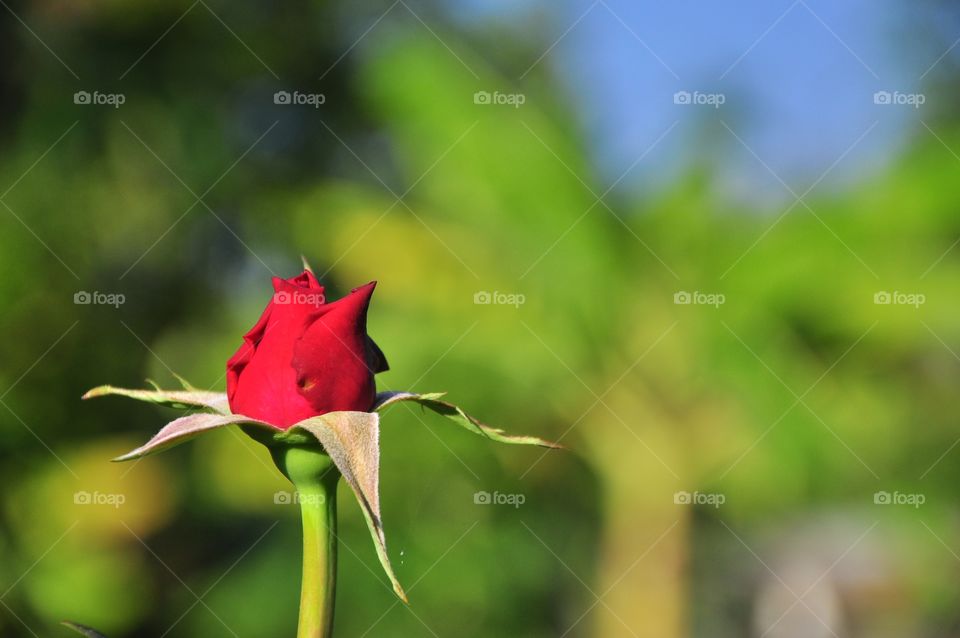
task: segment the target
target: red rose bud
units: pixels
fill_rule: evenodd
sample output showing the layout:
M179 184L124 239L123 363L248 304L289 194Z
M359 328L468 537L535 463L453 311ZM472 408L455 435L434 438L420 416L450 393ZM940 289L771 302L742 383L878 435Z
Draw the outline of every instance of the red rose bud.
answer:
M257 323L244 337L244 342L227 363L227 393L231 411L286 429L304 419L335 411L371 411L375 398L374 374L388 369L381 351L365 332L367 311L376 281L355 289L347 296L332 303L326 303L323 288L312 273L306 270L301 275L288 279L273 278L275 294Z

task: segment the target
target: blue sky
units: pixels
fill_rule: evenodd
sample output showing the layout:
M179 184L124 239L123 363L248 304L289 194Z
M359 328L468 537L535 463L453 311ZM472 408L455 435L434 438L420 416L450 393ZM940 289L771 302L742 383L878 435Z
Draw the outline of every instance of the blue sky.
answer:
M471 20L514 20L547 15L536 22L543 45L557 44L540 63L561 81L576 108L604 179L611 184L672 125L677 124L621 183L629 187L649 189L692 161L711 161L720 184L735 198L774 200L790 196L773 172L800 194L845 154L817 188L832 188L851 180L868 178L893 157L913 133L929 134L919 120L930 121L937 107L934 94L922 106L874 104L874 93L881 90L911 94L930 89L926 84L951 61L952 53L924 78L924 74L960 35L948 20L928 21L923 37L917 36L921 22L930 15L896 0L751 0L736 2L607 0L545 3L534 0L462 0ZM723 106L674 104L673 94L680 91L723 94Z

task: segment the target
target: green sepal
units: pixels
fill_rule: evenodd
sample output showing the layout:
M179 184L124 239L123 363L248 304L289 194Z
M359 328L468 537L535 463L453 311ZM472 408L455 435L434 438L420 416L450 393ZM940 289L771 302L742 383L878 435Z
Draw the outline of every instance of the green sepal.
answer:
M374 411L380 411L389 406L402 401L411 401L449 418L462 427L473 433L498 442L508 444L533 445L555 449L563 449L562 445L533 436L515 435L506 434L504 430L487 425L467 413L462 409L454 404L440 400L446 393L427 393L423 394L404 392L384 392L378 394L374 406Z
M408 599L394 572L387 553L385 536L382 523L379 495L379 415L375 413L345 411L328 413L299 422L288 430L289 434L305 433L314 436L332 460L354 493L368 526L379 560L388 577L397 596L407 604Z
M83 395L81 399L87 399L104 396L115 395L153 403L170 407L186 409L203 409L226 415L230 413L227 395L223 393L200 391L195 389L177 390L157 390L130 389L120 388L108 385L103 385L90 390ZM189 384L181 380L187 388Z
M220 414L215 414L204 412L197 412L174 420L165 426L145 444L112 460L118 462L137 459L144 456L160 452L191 439L207 431L220 428L229 425L237 425L242 424L255 427L267 431L280 432L273 426L242 415Z
M282 448L291 446L316 444L316 437L310 433L298 430L293 427L286 430L281 430L273 427L267 428L254 424L248 424L240 423L240 428L249 436L258 442L269 448L281 447Z

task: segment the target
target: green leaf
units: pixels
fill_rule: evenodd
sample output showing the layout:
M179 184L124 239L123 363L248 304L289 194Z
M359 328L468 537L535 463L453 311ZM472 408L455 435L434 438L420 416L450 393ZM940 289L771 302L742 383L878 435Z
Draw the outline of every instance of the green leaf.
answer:
M389 406L402 401L412 401L451 419L469 431L492 440L508 444L533 445L555 449L563 449L562 445L532 436L518 436L506 434L504 430L487 425L468 414L456 405L440 400L446 393L432 393L422 394L403 392L383 392L378 394L374 406L374 411L380 411Z
M205 413L200 412L181 417L169 423L145 444L113 460L118 462L136 459L146 455L159 452L186 441L200 434L210 430L234 424L245 424L267 429L278 433L278 428L243 415L229 415Z
M360 505L372 536L379 559L397 595L406 603L407 598L392 568L386 549L386 543L381 518L379 495L379 415L375 413L359 412L333 412L305 420L294 425L288 432L306 431L310 433L319 441L353 491Z
M118 388L108 385L104 385L92 389L83 395L82 399L87 399L110 395L116 395L177 408L198 408L212 410L220 414L230 414L226 393L209 392L192 390L142 390ZM186 386L190 385L181 380Z
M106 638L104 635L93 629L70 621L62 621L61 624L77 633L88 637L89 638Z

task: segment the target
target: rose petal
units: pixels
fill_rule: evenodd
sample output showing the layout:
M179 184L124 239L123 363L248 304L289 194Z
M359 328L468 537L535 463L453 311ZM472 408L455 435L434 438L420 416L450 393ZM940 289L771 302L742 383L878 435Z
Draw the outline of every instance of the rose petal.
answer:
M301 336L316 314L324 312L323 308L302 302L312 301L322 302L322 291L295 286L285 280L274 279L278 291L268 306L267 321L255 352L237 366L233 358L228 364L228 384L231 409L235 412L243 413L271 422L278 426L287 427L316 413L305 398L300 395L296 385L297 375L291 363L295 341Z
M383 352L377 344L372 339L368 337L367 342L368 347L367 358L371 370L375 375L389 370L389 364Z
M257 346L265 334L269 321L273 304L267 305L257 322L243 337L243 342L235 353L227 362L227 394L231 399L235 393L240 374L249 363L254 355Z
M314 414L337 411L369 410L375 396L374 372L370 354L369 339L366 333L366 316L375 281L354 290L351 294L324 307L324 312L313 321L293 347L291 363L296 373L296 382L300 395L310 404Z

